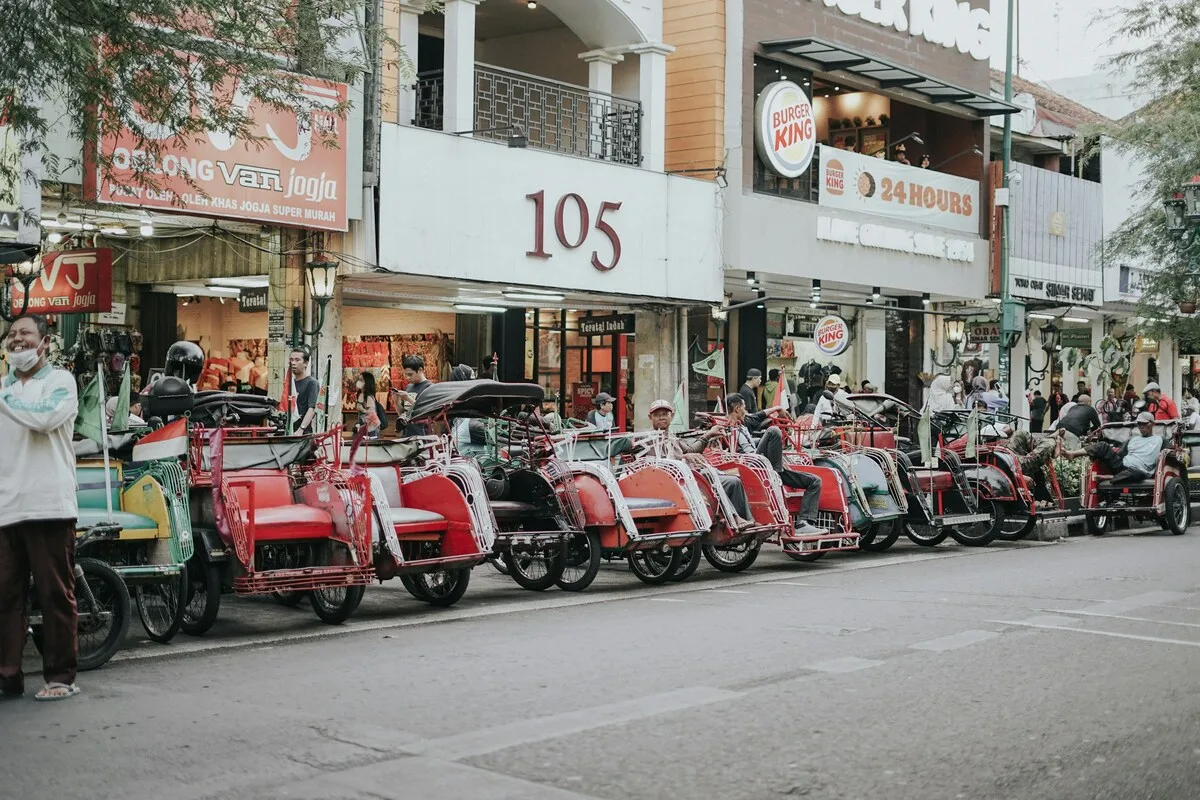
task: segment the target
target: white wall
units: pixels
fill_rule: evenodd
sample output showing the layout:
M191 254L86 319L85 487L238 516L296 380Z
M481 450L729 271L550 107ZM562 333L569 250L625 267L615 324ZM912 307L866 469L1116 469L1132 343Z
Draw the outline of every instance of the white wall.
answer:
M514 149L495 143L391 124L383 126L380 222L380 263L386 270L469 280L601 292L653 298L715 302L722 298L720 222L716 184L534 149ZM573 249L560 245L555 232L555 208L561 197L575 192L587 205L592 228L582 245ZM603 265L612 261L612 247L596 223L603 202L622 204L603 218L619 236L623 255L615 268L604 272L591 265L593 252ZM544 245L550 259L526 255L534 248L535 204L525 195L545 191ZM579 216L574 200L565 202L565 232L570 242L578 236Z

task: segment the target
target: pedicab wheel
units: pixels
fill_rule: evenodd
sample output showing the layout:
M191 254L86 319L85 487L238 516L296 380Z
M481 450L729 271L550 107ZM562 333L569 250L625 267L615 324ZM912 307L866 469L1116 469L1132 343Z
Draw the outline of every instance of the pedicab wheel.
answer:
M977 498L978 513L989 513L989 521L960 526L954 526L950 528L950 534L956 541L965 546L974 547L982 547L991 544L996 538L1001 529L1004 519L1004 510L1002 505L981 496Z
M639 580L651 585L656 585L666 583L680 567L682 556L680 548L670 548L666 551L652 550L641 550L633 551L627 554L630 570Z
M1175 535L1182 535L1186 533L1188 527L1190 514L1190 507L1187 489L1179 478L1173 477L1167 480L1164 488L1165 504L1166 508L1164 521L1168 530Z
M424 590L423 586L416 581L412 575L405 574L400 576L401 583L414 598L423 602L429 602L429 596Z
M1088 513L1085 517L1085 526L1088 533L1094 536L1101 536L1108 532L1111 526L1111 520L1108 515L1100 513Z
M190 586L186 566L179 574L166 582L136 586L135 599L140 620L147 635L153 641L164 644L169 643L179 631Z
M702 547L697 543L681 547L680 564L671 577L671 581L681 582L686 580L694 574L700 565L702 558Z
M1031 513L1020 512L1012 516L1006 515L1001 525L1000 531L995 538L1003 541L1019 541L1029 537L1036 525L1036 517Z
M905 534L915 543L922 546L933 547L943 542L950 534L950 529L946 527L939 528L923 523L916 523L906 520L904 524Z
M470 568L462 568L423 573L419 573L408 576L416 590L409 589L417 598L436 607L450 607L461 599L469 584L471 573Z
M750 567L756 560L761 551L761 540L752 539L735 546L718 548L710 545L704 545L702 549L705 559L716 569L723 572L732 573L740 572Z
M903 531L903 520L898 518L889 521L874 523L869 531L860 538L859 546L861 550L869 552L884 552L894 545Z
M295 608L304 600L307 593L302 591L275 591L270 593L271 599L279 605L290 608Z
M104 665L119 649L128 630L131 613L129 593L123 580L110 566L94 559L80 558L75 562L83 574L84 587L77 579L76 591L78 646L78 670L83 671L94 670ZM32 627L32 640L40 653L43 649L45 636L41 625Z
M502 558L492 558L489 562L496 571L503 575L509 575L509 570Z
M184 608L180 627L183 632L193 636L199 636L208 632L215 622L219 611L221 595L221 572L217 566L202 563L194 558L188 564L189 590Z
M322 621L328 624L340 624L346 621L357 608L363 598L365 591L365 586L349 586L320 589L315 589L307 593L313 610Z
M793 560L804 563L812 563L818 561L826 555L826 551L803 551L785 550L784 552Z
M504 557L511 578L523 588L533 591L543 591L554 585L563 574L565 563L565 547L556 546L548 550L529 552L506 551Z
M599 571L602 556L598 533L590 532L578 532L570 535L567 540L564 568L562 574L556 582L559 588L565 591L579 592L585 589L593 582Z

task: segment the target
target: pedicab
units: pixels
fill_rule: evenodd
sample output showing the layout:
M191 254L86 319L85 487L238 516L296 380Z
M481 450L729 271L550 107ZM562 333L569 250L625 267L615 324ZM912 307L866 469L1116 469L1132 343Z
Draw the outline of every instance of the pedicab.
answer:
M962 545L985 546L995 540L1003 524L1005 509L1004 502L993 502L988 492L970 480L960 457L946 445L937 426L931 423L928 443L928 464L920 446L921 412L893 396L881 394L856 394L838 402L837 406L853 408L863 427L856 435L859 441L891 452L907 498L907 512L903 522L904 533L914 542L923 546L935 546L951 536Z
M1155 520L1164 529L1177 536L1186 533L1190 520L1189 477L1177 419L1154 423L1154 433L1163 439L1164 447L1158 458L1154 473L1150 475L1124 470L1114 474L1103 465L1091 460L1085 469L1082 484L1083 505L1087 530L1094 535L1101 535L1109 531L1115 518ZM1136 422L1105 423L1091 438L1119 449L1134 436L1139 435Z
M647 453L640 458L631 458L637 437L579 428L556 436L556 453L570 475L580 502L583 518L582 530L569 536L564 572L557 584L566 591L581 591L592 584L604 560L625 559L636 578L653 586L694 572L700 557L699 541L712 529L713 521L703 494L691 469L684 462ZM684 550L689 547L687 564L683 560Z
M189 562L191 593L181 629L194 636L207 632L216 620L223 590L246 596L298 592L308 597L316 616L330 624L343 623L357 607L374 574L371 549L371 519L369 479L366 475L355 475L336 467L340 426L316 436L282 436L263 428L196 428L190 432L189 464L192 520L197 552Z

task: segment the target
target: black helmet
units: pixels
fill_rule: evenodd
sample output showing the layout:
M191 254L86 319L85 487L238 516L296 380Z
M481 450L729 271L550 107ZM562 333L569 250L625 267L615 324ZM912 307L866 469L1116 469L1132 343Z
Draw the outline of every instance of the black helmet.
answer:
M204 360L204 353L198 345L189 341L180 341L171 345L167 352L165 368L165 375L178 377L190 384L196 383L202 371Z

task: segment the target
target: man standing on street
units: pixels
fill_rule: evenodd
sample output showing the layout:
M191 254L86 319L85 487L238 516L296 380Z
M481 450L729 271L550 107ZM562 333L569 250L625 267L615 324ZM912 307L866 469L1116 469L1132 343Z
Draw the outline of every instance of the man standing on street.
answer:
M1035 433L1041 433L1043 429L1045 421L1045 417L1048 405L1040 390L1035 390L1030 405L1030 432Z
M1103 420L1108 423L1116 423L1125 421L1128 411L1127 405L1125 401L1117 396L1117 388L1110 386L1107 391L1106 399L1100 403L1097 409Z
M759 406L757 395L757 390L762 382L762 374L760 370L752 368L746 372L747 377L745 382L741 387L738 393L744 400L747 412L751 414L757 413Z
M1151 382L1144 388L1144 396L1146 400L1145 411L1150 412L1156 420L1173 420L1180 419L1180 413L1173 400L1162 394L1159 384Z
M434 384L427 379L425 372L425 362L423 356L412 354L404 357L402 361L402 366L405 378L408 382L400 396L403 402L410 407L419 397L423 393ZM404 435L409 436L420 436L429 435L430 431L429 426L423 423L406 424Z
M312 433L319 396L319 387L315 378L308 375L310 355L307 350L296 348L289 355L289 366L292 383L292 396L296 398L296 412L292 418L294 423L293 433L306 435Z
M74 566L75 525L78 514L72 435L79 402L74 379L68 372L49 365L45 357L50 343L46 318L32 315L19 318L8 329L4 342L10 372L0 385L0 439L5 449L5 469L0 470L0 699L24 694L22 658L27 629L26 594L32 574L43 615L43 675L46 686L35 695L38 700L60 700L80 692L75 683L78 659L77 619Z
M1064 406L1069 402L1069 398L1065 394L1062 389L1062 384L1060 380L1054 380L1052 383L1052 392L1048 399L1049 413L1049 423L1052 424L1057 421Z

